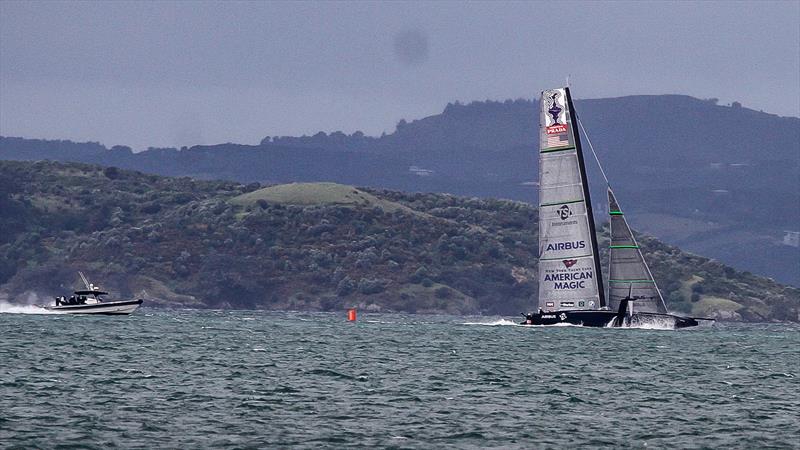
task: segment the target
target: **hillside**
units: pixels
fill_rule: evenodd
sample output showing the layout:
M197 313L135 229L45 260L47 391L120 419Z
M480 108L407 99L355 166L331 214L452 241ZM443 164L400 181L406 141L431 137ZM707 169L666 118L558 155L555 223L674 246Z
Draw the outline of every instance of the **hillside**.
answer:
M610 179L637 228L694 252L709 255L736 267L800 286L800 247L785 244L783 237L800 223L800 119L754 111L740 105L726 106L686 96L664 95L578 100L576 107L600 155ZM538 121L534 102L523 100L448 105L441 114L398 124L395 132L379 137L337 132L298 137L267 137L258 145L225 144L176 149L153 148L136 154L125 146L106 147L99 144L0 137L0 159L76 161L143 171L154 174L269 184L322 181L416 192L444 192L458 195L512 199L536 204L535 180ZM598 192L594 199L604 199L600 175L592 162L588 173ZM605 209L601 201L594 207Z
M145 293L151 305L196 307L313 310L339 310L353 305L371 311L513 315L533 308L536 302L536 210L525 203L434 194L405 193L329 184L302 184L271 186L163 177L89 165L46 162L0 162L0 227L0 296L15 302L35 302L79 286L76 271L83 270L95 282L123 297ZM799 320L800 291L702 257L688 254L648 237L641 237L643 249L672 310L713 315L722 319L756 321Z

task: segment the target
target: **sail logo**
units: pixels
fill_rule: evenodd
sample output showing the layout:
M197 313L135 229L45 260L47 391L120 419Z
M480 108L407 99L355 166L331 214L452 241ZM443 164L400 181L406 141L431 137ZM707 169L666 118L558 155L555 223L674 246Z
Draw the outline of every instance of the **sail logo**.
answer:
M562 221L568 219L573 214L568 205L562 205L557 211L557 213L559 217Z
M553 289L558 290L562 290L585 289L587 286L585 281L593 279L593 272L591 270L574 273L568 273L546 274L543 281L553 281Z
M586 248L585 241L581 240L582 241L574 241L555 243L548 243L545 251L556 251L571 250L582 249Z
M560 114L563 110L558 104L558 97L560 96L560 92L556 90L550 96L550 105L548 111L547 111L552 117L554 124L558 124L558 121Z
M562 262L566 268L569 268L576 264L578 260L576 259L571 259L567 260L563 260Z
M549 223L552 227L556 227L573 225L578 224L578 220L569 220L571 221L553 222Z
M546 134L549 135L562 134L567 132L567 126L564 124L560 124L556 123L556 124L546 127Z

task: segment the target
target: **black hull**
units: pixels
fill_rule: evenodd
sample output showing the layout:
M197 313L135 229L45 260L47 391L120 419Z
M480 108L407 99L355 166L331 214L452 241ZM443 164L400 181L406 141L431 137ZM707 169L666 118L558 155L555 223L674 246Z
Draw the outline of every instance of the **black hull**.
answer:
M526 320L521 323L524 325L537 325L541 326L554 325L572 325L590 327L604 327L612 325L618 315L615 311L601 310L566 310L562 311L545 312L540 314L530 314L526 315Z
M622 315L618 312L607 310L565 310L531 314L527 314L525 320L520 324L527 325L549 326L556 325L569 325L589 327L640 327L653 326L659 328L670 328L677 329L697 326L698 322L695 318L677 316L669 314L647 313L635 313L630 316Z

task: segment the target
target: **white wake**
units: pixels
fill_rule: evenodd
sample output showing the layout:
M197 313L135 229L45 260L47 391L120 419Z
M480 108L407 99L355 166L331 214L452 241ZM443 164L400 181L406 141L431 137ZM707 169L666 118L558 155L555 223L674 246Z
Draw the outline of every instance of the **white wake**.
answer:
M54 314L54 312L46 310L43 308L37 306L31 305L11 304L11 303L0 301L0 313L17 314Z
M505 319L499 319L494 321L488 322L465 322L461 325L468 325L489 326L523 326L518 323L511 320Z
M630 329L653 330L675 330L675 321L673 318L663 317L647 317L647 319L638 318L634 323L624 324L618 327L614 327L613 325L616 319L612 319L606 326L607 328Z

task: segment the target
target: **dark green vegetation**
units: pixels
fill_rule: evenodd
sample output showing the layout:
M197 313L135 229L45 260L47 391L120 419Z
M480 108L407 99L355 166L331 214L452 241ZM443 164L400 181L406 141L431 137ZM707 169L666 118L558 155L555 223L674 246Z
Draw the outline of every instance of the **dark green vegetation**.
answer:
M772 115L742 107L717 105L715 100L702 100L685 96L667 95L628 97L578 101L576 106L633 226L674 245L721 260L727 264L800 286L800 249L782 244L785 231L798 231L800 195L797 184L800 174L800 119ZM514 199L536 204L536 188L527 182L537 179L538 118L534 101L508 101L448 105L441 114L398 124L395 132L379 137L368 137L359 132L349 135L339 132L299 137L267 137L258 145L225 144L178 149L151 149L137 154L122 145L109 148L99 144L0 138L0 158L14 160L50 159L108 165L162 175L268 183L331 181L344 184L416 192L446 192L458 195ZM597 190L596 201L605 198L601 177L590 158L589 175ZM414 166L428 171L410 170Z
M536 210L525 203L434 194L415 194L356 188L334 184L299 184L268 187L147 175L123 170L71 163L0 161L0 291L14 301L27 301L31 294L49 297L79 286L75 271L82 270L95 282L124 297L145 293L152 304L194 307L335 310L355 306L368 310L386 311L513 314L534 308L537 293L536 272ZM736 320L798 320L799 291L699 256L691 255L644 236L641 242L659 285L663 287L672 309Z

